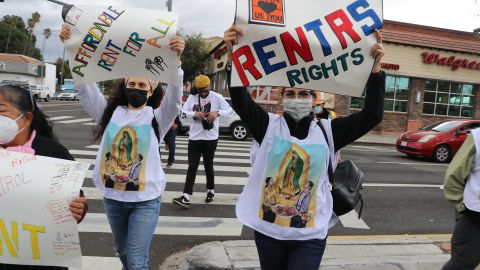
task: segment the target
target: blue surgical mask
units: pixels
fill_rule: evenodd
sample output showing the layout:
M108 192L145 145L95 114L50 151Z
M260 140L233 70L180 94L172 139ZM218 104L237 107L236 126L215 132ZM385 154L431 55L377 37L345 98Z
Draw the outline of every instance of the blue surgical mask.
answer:
M323 111L323 106L319 105L315 106L313 110L314 114L321 114Z

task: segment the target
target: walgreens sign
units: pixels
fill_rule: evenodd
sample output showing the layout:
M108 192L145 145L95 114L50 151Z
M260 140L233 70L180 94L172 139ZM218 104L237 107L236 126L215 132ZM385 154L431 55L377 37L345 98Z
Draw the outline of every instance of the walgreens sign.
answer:
M424 52L420 55L423 57L423 63L428 64L434 64L451 67L452 70L456 70L460 68L470 69L475 70L480 70L480 63L476 61L468 60L469 59L456 58L456 56L449 56L449 57L441 55L437 53L434 53Z

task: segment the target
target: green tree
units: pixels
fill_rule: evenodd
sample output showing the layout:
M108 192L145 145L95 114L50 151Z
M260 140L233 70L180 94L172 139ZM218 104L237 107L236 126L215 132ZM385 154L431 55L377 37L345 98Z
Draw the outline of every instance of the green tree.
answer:
M47 29L44 29L43 35L44 37L42 49L42 55L44 58L44 52L46 41L46 40L50 38L52 34L52 32L50 28L45 28Z
M24 55L26 52L26 55L32 55L31 50L32 42L35 47L36 42L36 38L33 38L33 32L35 27L40 21L41 16L38 12L34 12L33 14L32 12L31 18L27 20L27 29L29 33L29 37L25 44L24 51ZM26 50L27 43L28 42L28 49Z
M29 37L29 31L27 30L27 26L21 17L13 15L8 15L3 17L0 21L0 52L5 53L19 54L23 54L23 48L25 47L26 41ZM30 56L39 60L42 60L42 54L40 50L36 48L32 48L29 56ZM30 39L33 43L36 42L36 36L32 35Z
M56 76L59 82L61 82L62 78L62 69L63 71L63 79L72 79L71 71L70 70L68 60L64 62L62 58L58 58L55 63L57 72ZM62 83L59 84L63 84L63 81Z
M200 74L205 73L209 63L208 53L210 49L208 44L203 39L201 33L192 33L192 34L184 36L181 34L185 40L185 49L181 57L182 65L184 72L184 81L192 81L196 76Z

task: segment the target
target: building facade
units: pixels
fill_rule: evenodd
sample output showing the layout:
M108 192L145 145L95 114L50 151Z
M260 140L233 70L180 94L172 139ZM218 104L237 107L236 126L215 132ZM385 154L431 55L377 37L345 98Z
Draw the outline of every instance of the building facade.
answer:
M383 121L375 128L373 132L388 133L400 133L416 129L434 122L450 119L480 119L480 34L424 26L385 20L382 32L384 38L383 44L387 53L383 59L381 65L386 74L385 112ZM224 67L227 61L225 45L218 45L212 53L212 66L210 74L214 82L214 89L227 96ZM326 94L326 107L333 110L340 116L344 116L361 109L363 105L363 98ZM281 109L278 105L278 89L274 87L254 87L250 89L253 99L262 104L266 104L266 110L273 111Z

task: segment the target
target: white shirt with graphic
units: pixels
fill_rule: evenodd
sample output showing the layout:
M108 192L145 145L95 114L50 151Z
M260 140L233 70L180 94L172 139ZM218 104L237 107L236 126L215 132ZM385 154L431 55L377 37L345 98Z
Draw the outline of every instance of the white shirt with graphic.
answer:
M333 212L333 201L329 187L328 170L328 162L332 162L332 168L336 169L336 162L330 120L321 120L327 133L329 145L325 142L325 137L316 122L312 121L306 138L302 140L292 137L285 119L280 115L269 114L269 124L264 138L260 146L253 149L253 167L247 183L237 201L236 210L237 217L242 223L263 234L279 240L296 240L325 239L329 228L338 221Z
M219 118L216 118L213 123L213 128L209 130L203 128L202 122L198 119L194 119L195 112L202 112L206 113L213 112L219 112L219 117L223 117L227 118L232 116L233 110L222 95L212 91L211 90L206 98L200 98L200 103L198 95L190 95L184 105L182 111L182 117L190 120L189 140L217 140L219 136Z
M153 116L158 121L160 140L165 136L181 109L181 103L183 75L183 71L179 68L177 81L176 85L169 85L160 107L154 110L148 106L138 110L132 110L123 105L116 108L108 125L102 137L96 159L93 175L94 182L106 198L126 202L135 202L151 200L160 196L166 186L165 175L161 166L158 140L152 126ZM77 86L79 99L85 109L98 125L101 121L107 102L94 83L85 85Z

